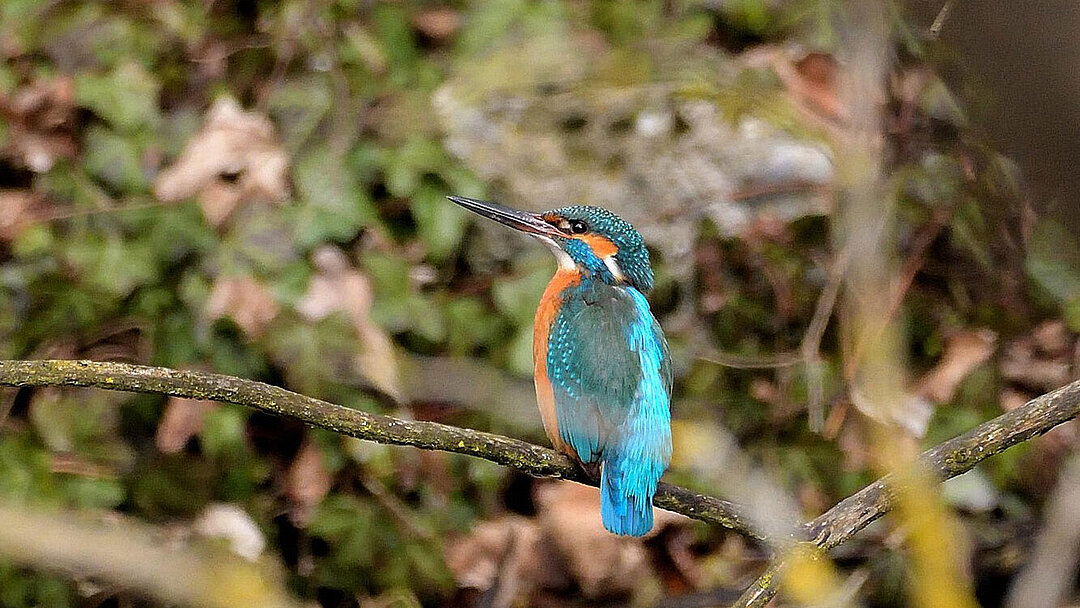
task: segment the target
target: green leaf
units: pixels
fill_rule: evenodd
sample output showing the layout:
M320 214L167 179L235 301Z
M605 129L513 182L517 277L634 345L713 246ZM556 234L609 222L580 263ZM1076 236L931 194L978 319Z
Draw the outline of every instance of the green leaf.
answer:
M419 335L429 341L437 343L442 342L446 337L446 326L442 312L430 298L418 294L408 299L410 318L410 326Z
M80 105L89 108L108 122L116 129L127 131L156 127L160 121L158 102L160 84L153 75L139 64L130 61L103 75L82 72L76 79L76 102Z
M85 156L85 168L89 173L117 190L128 193L139 193L148 191L148 181L144 173L139 147L132 140L106 128L94 126L87 129Z
M223 406L211 410L206 414L199 437L202 450L208 457L218 458L231 454L239 453L245 451L245 435L244 428L247 417L247 412L241 408L230 406Z
M300 204L292 221L297 231L297 242L302 247L308 248L327 241L345 242L354 238L362 228L376 221L376 213L368 192L345 166L342 158L325 146L321 146L300 157L297 161L294 173Z
M21 432L0 437L0 494L4 499L21 502L31 501L47 504L59 504L56 477L50 473L51 455L30 438L31 432Z
M1070 303L1080 297L1080 249L1077 245L1073 234L1058 222L1044 218L1036 224L1029 242L1028 254L1025 263L1025 268L1030 278L1063 305Z
M493 342L503 323L493 321L494 313L482 304L478 298L459 296L447 302L444 308L447 321L447 334L449 342L448 346L452 354L464 355L473 349Z
M522 328L516 334L509 347L507 367L516 373L525 376L530 375L533 370L532 352L533 338L533 333L531 329L527 328Z
M17 257L24 258L32 257L51 253L54 246L54 238L52 230L48 224L38 223L21 230L11 246L13 254Z
M156 266L154 253L144 241L128 241L106 235L92 235L85 239L72 242L67 249L67 260L76 268L80 270L83 281L87 284L115 296L125 296L130 294L135 288L156 281L161 270Z
M258 205L240 209L236 214L218 248L214 255L223 260L222 268L255 272L261 276L273 276L288 265L297 261L299 257L293 242L295 228L277 208Z
M363 257L364 270L373 283L375 294L372 310L372 317L380 325L392 332L401 332L408 328L410 316L408 302L412 295L409 273L410 265L403 259L373 252Z
M444 191L433 186L423 185L412 199L412 210L420 237L426 246L430 257L440 262L457 248L464 234L467 216L446 199Z
M73 585L60 576L31 571L4 561L0 561L0 606L15 607L47 606L51 608L63 608L84 605L77 602L77 598Z
M1068 327L1075 332L1080 332L1080 296L1075 296L1064 304L1063 309L1064 319Z
M280 130L289 150L298 151L316 129L332 107L332 99L329 85L326 77L322 75L315 75L306 78L289 81L274 88L268 100L269 113Z
M67 477L64 482L64 492L72 504L81 509L100 509L113 508L121 504L125 500L126 494L123 486L118 479L102 479L73 475Z
M388 157L385 170L387 190L394 196L405 198L413 195L421 185L421 180L425 173L437 174L441 169L451 164L443 149L434 141L420 137L412 137Z
M357 337L355 329L344 314L333 314L317 322L307 322L301 319L284 316L270 327L262 341L268 354L284 372L287 384L292 389L307 395L333 399L329 392L336 379L356 379L355 360L357 345Z
M382 40L382 46L390 66L392 77L396 85L404 85L409 82L412 72L412 68L419 58L419 54L416 42L413 35L409 17L404 7L396 4L380 3L375 6L374 13L374 20L379 38Z

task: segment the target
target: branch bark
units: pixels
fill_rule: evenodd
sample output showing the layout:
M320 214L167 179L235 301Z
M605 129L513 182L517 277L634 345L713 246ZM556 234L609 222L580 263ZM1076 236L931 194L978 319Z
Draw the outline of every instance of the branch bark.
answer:
M404 420L350 409L258 382L221 375L117 363L60 360L16 361L0 361L0 386L23 387L62 386L96 387L109 390L167 395L243 405L277 415L291 417L334 432L371 441L459 453L483 458L537 477L562 478L589 485L596 484L568 458L554 450L499 435L430 422ZM1080 415L1080 380L1034 399L1023 406L977 426L970 431L927 450L919 457L924 465L942 480L967 472L982 461ZM886 475L802 526L801 538L829 551L892 509L891 478ZM760 539L743 512L733 503L668 484L661 484L654 501L656 506ZM775 596L784 564L774 563L744 594L735 606L762 607Z
M920 455L920 461L930 473L944 480L963 474L987 458L1048 431L1056 426L1080 415L1080 380L1029 401L1023 406L981 424L969 431L927 450ZM803 539L812 542L827 551L846 541L892 508L891 476L885 476L845 499L818 517L803 526ZM744 593L734 606L738 608L758 608L764 606L776 595L784 564L773 563Z
M165 395L238 404L281 416L292 417L314 426L345 435L385 444L408 445L430 450L438 450L475 456L539 477L561 478L595 486L595 482L567 457L551 449L501 435L424 421L409 421L347 408L262 383L223 375L120 363L64 360L0 361L0 386L25 387L60 386L94 387L108 390ZM654 499L655 506L756 538L762 539L736 505L729 502L661 482Z

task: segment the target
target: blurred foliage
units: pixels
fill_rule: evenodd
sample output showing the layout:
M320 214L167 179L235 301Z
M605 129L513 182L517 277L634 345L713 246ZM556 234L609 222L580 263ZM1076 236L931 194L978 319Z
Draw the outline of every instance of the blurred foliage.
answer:
M519 377L529 374L532 314L552 267L540 249L508 259L458 210L443 195L484 196L486 184L446 148L430 99L462 65L493 78L470 93L558 77L561 65L543 58L573 35L609 49L595 76L603 86L638 87L667 78L661 58L708 46L731 57L794 40L828 52L836 48L831 2L616 2L360 2L356 0L89 2L4 1L0 12L0 358L80 357L127 360L255 378L351 407L501 430L543 443L540 423L510 427L499 411L407 399L415 378L401 377L403 402L358 358L470 357ZM4 499L84 510L114 510L155 523L190 522L214 502L236 503L256 522L298 596L325 606L351 606L375 596L398 606L468 600L442 558L448 540L507 511L534 515L531 483L495 466L449 455L367 445L228 406L208 410L170 454L160 449L167 400L80 390L0 391L0 494ZM873 479L863 430L844 396L845 375L832 327L824 336L822 384L832 416L824 436L809 432L804 412L812 388L802 366L777 370L733 370L696 358L700 343L749 358L797 349L828 277L832 257L828 216L815 214L733 236L699 216L687 259L658 258L659 287L652 298L678 357L675 417L703 425L721 424L814 514ZM893 90L889 117L914 121L890 131L890 185L899 196L901 254L919 263L897 313L907 323L913 377L939 364L954 333L988 327L1004 343L1027 336L1040 322L1060 318L1080 332L1080 252L1069 228L1022 215L1020 181L1008 160L970 143L961 106L926 66L928 46L897 11L895 23L905 60L929 80L915 97ZM281 192L255 183L260 165L222 169L178 201L162 202L160 176L199 134L209 108L225 97L270 120L289 163ZM717 91L687 72L679 95L710 99L735 126L762 119L800 138L827 139L828 129L796 112L775 67L731 62L732 87ZM976 364L931 417L924 441L932 444L999 413L1005 387L1029 395L1051 387L999 371L996 358ZM80 588L65 579L0 563L0 605L80 606ZM983 467L1005 505L1035 501L1046 491L1045 475L1033 481L1023 452L1011 452ZM724 532L697 527L689 554L706 565L727 550ZM312 281L360 276L356 293L335 304L313 300ZM875 588L895 588L905 570L883 550L869 555ZM508 40L526 41L532 74L521 74L523 57L493 52ZM321 267L317 258L327 247L345 254L350 268ZM700 585L739 583L729 571L697 579ZM673 470L668 480L713 491L683 471ZM297 470L309 441L321 466ZM692 256L692 278L669 270Z

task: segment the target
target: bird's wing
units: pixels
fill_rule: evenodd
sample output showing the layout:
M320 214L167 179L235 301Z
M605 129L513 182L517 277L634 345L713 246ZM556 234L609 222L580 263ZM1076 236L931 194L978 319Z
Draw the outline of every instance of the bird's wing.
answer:
M547 371L554 391L556 415L561 439L573 448L582 462L595 462L612 436L636 409L643 407L641 399L662 399L665 410L671 387L671 370L666 341L642 294L629 287L613 287L599 282L569 291L553 323L549 336Z

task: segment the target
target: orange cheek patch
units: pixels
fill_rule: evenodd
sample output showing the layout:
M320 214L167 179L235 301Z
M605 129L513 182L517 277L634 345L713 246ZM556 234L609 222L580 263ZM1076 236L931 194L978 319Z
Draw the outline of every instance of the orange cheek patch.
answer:
M597 257L602 259L616 254L619 248L609 239L605 237L593 234L586 234L573 237L582 241L589 245Z

